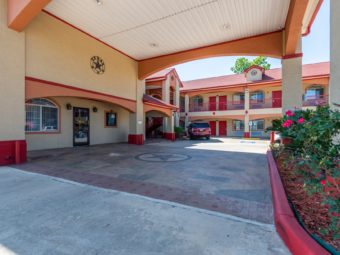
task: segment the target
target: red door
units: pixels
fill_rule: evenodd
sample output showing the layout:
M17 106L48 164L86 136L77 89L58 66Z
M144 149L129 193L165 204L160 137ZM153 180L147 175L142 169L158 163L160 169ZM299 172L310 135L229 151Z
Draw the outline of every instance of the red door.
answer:
M227 96L219 96L219 110L227 110Z
M282 91L272 91L272 107L274 108L278 108L282 107Z
M211 130L211 134L212 136L216 136L216 122L215 121L211 121L209 122Z
M216 111L216 97L209 97L209 111Z
M219 136L227 136L227 121L219 121Z

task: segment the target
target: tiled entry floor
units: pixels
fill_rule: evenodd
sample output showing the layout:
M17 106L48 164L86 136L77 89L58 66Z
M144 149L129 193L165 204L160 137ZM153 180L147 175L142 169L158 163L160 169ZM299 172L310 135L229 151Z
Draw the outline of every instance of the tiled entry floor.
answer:
M124 144L109 144L96 146L69 148L29 152L29 162L15 167L23 170L45 174L105 188L123 191L180 203L196 207L220 212L266 223L273 223L273 218L270 186L265 153L268 147L268 142L225 138L219 139L169 142L162 140L153 140L148 142L143 146Z

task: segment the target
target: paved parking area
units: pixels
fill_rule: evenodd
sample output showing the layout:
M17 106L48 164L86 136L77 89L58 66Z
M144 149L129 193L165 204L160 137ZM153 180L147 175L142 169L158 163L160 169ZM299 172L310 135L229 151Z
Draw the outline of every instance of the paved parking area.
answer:
M226 138L220 139L169 142L162 140L149 140L145 146L140 146L124 144L112 144L30 152L28 163L17 167L23 170L54 176L82 183L146 196L219 212L265 223L273 223L270 185L265 154L269 142Z
M289 253L276 233L273 225L254 222L214 212L165 201L108 189L104 189L84 184L77 183L54 177L26 172L4 166L0 171L0 255L7 255L55 255L72 255L76 254L87 255L99 254L130 255L179 255L284 255Z

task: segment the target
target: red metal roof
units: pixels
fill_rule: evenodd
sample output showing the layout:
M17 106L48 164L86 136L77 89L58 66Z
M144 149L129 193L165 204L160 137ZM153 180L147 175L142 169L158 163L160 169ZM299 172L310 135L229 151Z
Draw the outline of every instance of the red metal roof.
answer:
M163 108L176 109L177 109L177 107L173 105L169 104L166 103L161 100L160 100L149 95L144 94L143 97L143 102L150 103L154 105L157 105Z
M266 70L263 75L263 79L259 81L247 81L244 74L235 74L209 78L187 81L183 82L183 88L181 88L181 91L186 91L211 88L219 87L234 86L240 85L240 86L265 83L279 81L282 79L282 72L281 68ZM303 78L310 78L320 76L329 76L330 72L330 62L320 62L322 63L309 64L303 65L302 70L302 74Z

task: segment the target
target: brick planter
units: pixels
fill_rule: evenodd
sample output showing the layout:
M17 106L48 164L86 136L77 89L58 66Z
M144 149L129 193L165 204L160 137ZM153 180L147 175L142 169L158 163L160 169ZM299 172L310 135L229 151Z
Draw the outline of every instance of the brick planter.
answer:
M329 255L330 253L317 243L303 228L299 223L294 214L289 204L279 173L276 163L271 152L270 149L267 153L267 157L272 190L274 213L274 217L276 229L282 239L293 255Z

